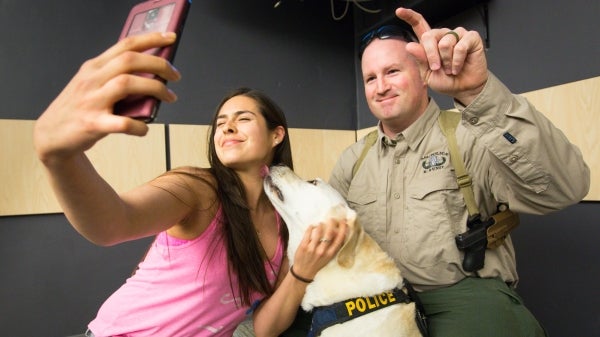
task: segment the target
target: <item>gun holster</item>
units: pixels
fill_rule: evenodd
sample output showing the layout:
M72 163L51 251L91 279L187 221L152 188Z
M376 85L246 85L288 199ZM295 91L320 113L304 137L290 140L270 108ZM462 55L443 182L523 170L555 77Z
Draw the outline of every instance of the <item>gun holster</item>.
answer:
M469 218L467 223L468 231L457 235L455 239L457 247L464 252L464 256L462 265L465 271L474 272L484 267L485 249L494 249L503 244L510 231L516 227L519 223L519 218L517 214L510 211L506 205L501 204L497 213L493 215L485 221L482 221L479 214Z
M487 248L492 249L496 248L502 245L507 237L513 229L519 225L519 219L518 214L511 211L507 208L507 209L497 213L492 216L494 223L487 228Z

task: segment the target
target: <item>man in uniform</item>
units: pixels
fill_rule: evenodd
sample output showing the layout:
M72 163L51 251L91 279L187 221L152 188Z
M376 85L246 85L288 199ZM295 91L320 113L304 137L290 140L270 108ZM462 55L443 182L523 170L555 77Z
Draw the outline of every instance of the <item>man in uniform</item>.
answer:
M384 26L365 35L361 42L361 64L365 94L369 108L378 121L376 142L371 146L363 139L344 151L332 173L330 182L348 201L357 212L366 230L396 261L404 276L418 291L428 319L430 336L462 337L479 336L545 336L544 330L523 304L514 288L518 280L513 246L509 236L498 248L485 250L484 267L467 271L463 266L464 251L458 249L455 240L456 235L467 231L469 212L455 174L453 163L462 160L471 180L475 203L482 220L490 219L502 204L515 212L542 214L561 209L578 202L588 193L591 175L579 150L546 118L525 99L511 93L487 68L484 45L478 32L461 29L431 29L421 15L409 9L398 8L395 15L411 25L417 38L395 26ZM462 117L455 134L461 158L451 158L448 142L438 122L440 108L428 95L428 88L452 98ZM355 172L355 167L365 145L370 147Z

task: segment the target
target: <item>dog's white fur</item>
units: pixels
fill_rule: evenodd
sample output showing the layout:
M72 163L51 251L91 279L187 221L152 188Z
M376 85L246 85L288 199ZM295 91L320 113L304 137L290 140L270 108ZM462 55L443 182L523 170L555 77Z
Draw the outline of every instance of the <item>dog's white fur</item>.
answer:
M285 221L289 231L288 258L292 266L295 252L307 228L331 218L346 220L349 231L344 244L336 257L316 274L313 282L308 285L302 301L302 308L308 312L315 307L324 306L357 297L374 296L403 285L403 279L393 260L362 228L356 218L356 213L349 207L344 199L333 187L319 179L307 183L286 166L272 166L265 178L265 192L279 213ZM415 321L415 303L400 303L370 313L343 323L334 325L321 332L321 337L340 336L416 337L421 335Z

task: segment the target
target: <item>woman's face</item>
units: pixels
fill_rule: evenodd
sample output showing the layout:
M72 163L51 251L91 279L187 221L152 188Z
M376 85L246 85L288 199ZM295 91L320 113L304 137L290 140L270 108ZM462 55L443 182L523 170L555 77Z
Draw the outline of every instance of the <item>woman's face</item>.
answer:
M265 119L261 113L254 99L244 96L235 96L225 102L219 111L216 121L214 139L216 153L220 161L226 166L236 170L243 170L270 164L273 157L273 149L277 141L277 135L275 131L268 130Z

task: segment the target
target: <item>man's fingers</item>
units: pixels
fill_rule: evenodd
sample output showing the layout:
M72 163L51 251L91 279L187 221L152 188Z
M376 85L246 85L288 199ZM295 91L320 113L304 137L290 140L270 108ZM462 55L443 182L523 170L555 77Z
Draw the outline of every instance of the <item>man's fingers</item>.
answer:
M446 28L446 32L442 33L439 37L438 48L441 59L441 63L443 67L444 71L447 75L451 75L453 71L458 64L460 58L455 58L455 50L455 46L457 46L460 41L460 37L459 33L453 30L447 29Z
M419 70L422 78L425 83L428 83L428 78L431 72L429 62L426 55L425 50L421 44L411 42L406 45L406 49L408 53L409 53L413 56L419 67Z
M398 18L404 21L410 25L418 38L421 39L422 34L432 29L427 22L421 14L411 9L405 8L399 7L401 8L396 9L395 13Z
M483 45L479 35L473 31L468 31L462 27L458 27L451 31L458 36L457 38L452 34L445 33L440 37L439 50L442 60L443 67L446 74L451 75L458 75L462 70L470 55L479 52L483 52Z

